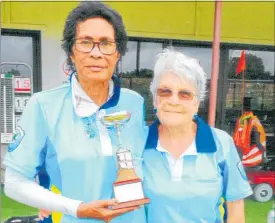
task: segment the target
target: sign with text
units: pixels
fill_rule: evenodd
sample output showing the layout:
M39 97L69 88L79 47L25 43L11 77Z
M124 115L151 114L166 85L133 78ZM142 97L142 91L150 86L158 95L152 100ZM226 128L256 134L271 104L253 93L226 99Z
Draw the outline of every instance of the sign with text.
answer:
M22 78L18 77L15 78L15 83L14 85L15 89L15 93L31 93L31 82L30 78L26 77Z
M22 96L24 97L15 96L15 112L23 112L24 108L26 107L27 103L30 98L30 96Z
M13 133L1 133L1 143L6 144L12 143L11 142L13 137Z
M18 125L18 121L19 122L21 116L19 115L15 115L15 129Z

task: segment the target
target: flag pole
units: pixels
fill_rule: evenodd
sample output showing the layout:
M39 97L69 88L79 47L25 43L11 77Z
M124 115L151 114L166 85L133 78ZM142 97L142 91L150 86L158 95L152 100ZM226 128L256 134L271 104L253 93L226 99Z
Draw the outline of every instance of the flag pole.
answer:
M218 79L219 73L220 53L220 33L221 19L222 5L222 1L220 0L216 0L215 3L215 8L214 27L214 31L212 49L213 49L212 56L212 69L210 83L210 94L209 98L208 119L208 124L211 126L215 126L216 112L217 97Z
M242 96L241 94L242 100L242 112L241 110L242 113L241 114L245 113L244 112L244 102L245 90L244 75L244 69L242 72Z

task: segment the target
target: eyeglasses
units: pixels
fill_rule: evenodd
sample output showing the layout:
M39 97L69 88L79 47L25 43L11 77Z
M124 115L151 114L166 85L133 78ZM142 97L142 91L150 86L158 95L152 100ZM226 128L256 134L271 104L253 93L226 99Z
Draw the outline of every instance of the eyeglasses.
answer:
M186 90L174 91L170 90L172 89L164 88L158 88L157 90L157 94L159 97L168 98L172 96L174 94L172 93L177 93L177 94L179 98L179 99L184 100L193 100L193 98L197 95L192 92Z
M107 55L111 55L115 53L117 49L117 45L116 42L114 42L106 40L100 42L96 42L88 39L81 39L81 38L75 40L75 49L81 52L87 53L92 51L96 45L97 45L101 53Z

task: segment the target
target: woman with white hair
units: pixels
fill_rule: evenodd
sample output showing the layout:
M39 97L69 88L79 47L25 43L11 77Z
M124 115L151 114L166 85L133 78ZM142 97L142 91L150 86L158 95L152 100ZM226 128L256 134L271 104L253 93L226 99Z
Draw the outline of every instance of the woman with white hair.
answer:
M231 137L224 131L211 127L202 120L197 114L200 102L204 99L206 84L206 75L198 61L179 52L166 50L159 55L154 70L154 75L151 85L151 89L157 120L151 125L144 153L144 187L146 196L150 198L151 203L146 206L148 223L223 223L221 210L222 198L226 200L227 214L227 223L241 223L245 222L243 198L253 194Z

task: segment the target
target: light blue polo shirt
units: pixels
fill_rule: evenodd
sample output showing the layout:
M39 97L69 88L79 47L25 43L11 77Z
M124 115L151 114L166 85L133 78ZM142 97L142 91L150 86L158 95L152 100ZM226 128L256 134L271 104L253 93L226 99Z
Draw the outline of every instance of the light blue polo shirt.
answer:
M196 152L192 154L186 154L180 158L183 158L181 175L180 179L174 180L171 171L171 166L168 161L166 152L162 152L157 149L158 141L158 121L154 122L150 127L144 155L143 172L144 170L144 185L145 195L151 199L151 203L146 206L147 222L152 223L221 223L222 219L220 210L221 198L224 197L226 201L233 201L245 198L253 193L247 179L245 172L238 155L232 139L226 132L209 126L200 118L196 116L196 121L198 125L196 136Z
M117 147L117 142L115 132L108 132L111 141L113 152L110 154L104 152L98 132L98 126L96 122L102 112L106 114L119 111L126 110L132 114L131 119L122 131L121 136L122 142L128 149L132 151L136 172L142 179L142 165L141 158L145 144L147 135L146 128L144 123L143 106L144 100L138 93L125 89L121 89L117 78L113 77L114 85L114 91L112 97L93 115L86 118L80 117L75 113L73 105L71 84L67 84L55 89L36 93L29 101L20 120L18 129L13 141L9 147L9 151L4 160L4 164L10 168L19 172L29 178L35 178L44 165L50 178L50 184L56 188L62 195L69 198L88 202L113 198L113 183L116 179L117 175L117 167L115 154ZM144 208L139 209L125 214L113 219L112 223L146 223ZM68 215L63 215L61 222L66 223L82 223L87 222L92 223L103 222L103 221L92 219L78 219ZM89 133L92 128L95 137L89 137Z

